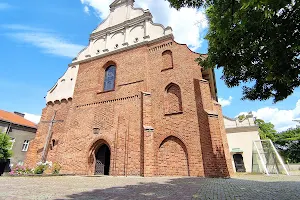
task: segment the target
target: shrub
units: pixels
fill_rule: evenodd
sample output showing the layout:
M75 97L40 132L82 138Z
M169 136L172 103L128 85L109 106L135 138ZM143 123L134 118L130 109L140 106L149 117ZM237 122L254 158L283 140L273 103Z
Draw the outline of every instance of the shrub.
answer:
M52 174L59 174L59 173L61 169L61 165L58 163L54 163L53 165Z
M240 122L246 119L246 117L243 113L243 115L239 115L238 118Z
M43 174L46 169L46 166L44 165L40 165L36 166L36 168L34 170L34 174Z
M43 174L46 169L47 171L47 169L52 167L52 162L50 162L46 161L45 163L39 162L34 170L34 174Z
M0 131L0 162L6 162L6 160L12 156L12 150L11 152L10 148L12 144L10 141L11 139L9 136L4 133L1 133Z
M17 165L17 166L14 167L9 174L12 175L23 175L32 174L33 172L34 171L29 168L22 166Z
M46 161L45 163L39 162L35 168L33 169L28 168L23 166L20 166L18 165L13 168L9 174L12 175L20 175L37 174L43 174L46 170L51 168L52 166L52 162L50 162ZM54 174L58 174L60 169L61 168L59 164L55 164L53 169L52 172Z

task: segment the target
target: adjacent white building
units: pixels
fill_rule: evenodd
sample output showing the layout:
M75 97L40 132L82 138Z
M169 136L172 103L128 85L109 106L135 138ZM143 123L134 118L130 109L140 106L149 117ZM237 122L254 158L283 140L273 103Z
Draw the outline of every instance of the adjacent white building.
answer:
M251 114L249 114L242 121L237 118L234 119L224 116L224 123L227 135L228 142L229 146L229 150L231 154L233 167L236 172L252 172L252 159L253 145L253 141L261 140L260 139L258 130L258 126L254 122L255 120Z

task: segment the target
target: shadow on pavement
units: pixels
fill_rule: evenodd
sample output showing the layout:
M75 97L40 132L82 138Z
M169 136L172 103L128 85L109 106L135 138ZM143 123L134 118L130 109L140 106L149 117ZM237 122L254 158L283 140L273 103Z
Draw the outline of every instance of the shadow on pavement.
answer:
M269 182L246 180L237 179L205 178L174 178L165 183L161 184L153 182L151 183L145 183L141 182L136 185L129 185L122 187L113 187L105 189L97 189L92 191L79 193L66 196L69 199L77 199L81 200L86 199L111 199L115 200L134 199L168 199L172 200L183 199L278 199L282 200L287 199L300 199L300 182L296 181L283 181Z

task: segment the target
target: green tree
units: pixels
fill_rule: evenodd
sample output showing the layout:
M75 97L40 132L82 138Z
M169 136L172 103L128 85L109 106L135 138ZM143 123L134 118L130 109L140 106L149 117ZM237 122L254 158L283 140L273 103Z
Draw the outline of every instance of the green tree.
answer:
M287 161L291 163L299 163L300 161L300 128L296 128L292 129L289 129L283 132L277 134L277 137L275 141L274 141L276 148L280 150L281 154L285 159Z
M255 122L259 127L259 134L261 139L270 139L274 144L276 148L280 153L284 160L289 162L290 163L299 163L300 161L300 128L289 129L285 131L278 133L276 131L273 124L269 122L270 123L266 123L262 120L258 118Z
M242 121L247 118L246 117L243 113L243 115L239 115L238 117L239 121Z
M198 63L206 68L223 68L223 74L222 78L228 87L234 87L243 84L243 99L256 100L265 100L271 98L276 102L284 99L293 93L294 89L300 85L300 33L299 29L300 25L300 2L296 0L195 0L168 0L172 6L178 9L185 6L198 8L204 6L210 24L208 34L205 36L209 43L208 52L208 57L199 56Z
M267 139L269 139L273 141L273 143L276 139L277 135L276 129L275 131L274 125L271 122L267 123L260 119L256 119L255 122L255 124L259 126L259 135L262 140Z
M5 161L12 156L12 152L13 151L9 150L11 146L11 141L10 137L6 134L2 133L0 133L0 161Z

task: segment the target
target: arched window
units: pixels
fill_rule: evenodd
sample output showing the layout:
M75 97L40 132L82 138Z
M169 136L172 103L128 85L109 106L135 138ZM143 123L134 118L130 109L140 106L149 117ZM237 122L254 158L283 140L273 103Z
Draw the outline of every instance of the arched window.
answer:
M165 104L165 113L168 114L177 113L182 112L182 106L181 91L179 86L173 83L171 83L166 87Z
M114 90L115 86L116 71L116 67L114 65L110 65L110 66L106 68L105 73L104 87L104 91L107 91Z
M163 69L161 70L172 69L173 67L173 59L172 52L169 50L167 50L162 53L163 63Z

